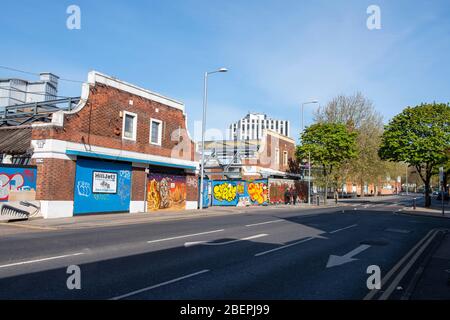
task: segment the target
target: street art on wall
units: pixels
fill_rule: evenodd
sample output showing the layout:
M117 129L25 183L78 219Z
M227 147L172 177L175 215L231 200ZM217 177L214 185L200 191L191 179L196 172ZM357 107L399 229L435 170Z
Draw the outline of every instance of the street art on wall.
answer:
M36 195L36 168L32 167L28 167L1 165L0 168L0 221L5 220L28 219L26 218L37 216L40 214L40 205L39 201L35 201Z
M290 191L295 190L295 193L298 197L298 201L303 201L307 200L307 193L308 188L307 183L303 181L299 181L283 179L269 179L269 200L271 204L285 203L286 199L285 198L286 189Z
M238 202L238 182L232 181L222 180L224 181L212 181L212 206L236 206Z
M260 205L268 204L268 193L267 180L264 179L260 180L251 181L235 180L219 180L211 182L213 190L212 195L212 205L217 206L237 206Z
M247 192L251 201L252 204L263 205L269 204L268 203L268 195L269 191L268 189L267 180L258 180L256 181L248 182L247 185Z
M178 175L157 173L151 173L148 175L147 196L147 209L151 211L166 209L185 209L186 203L186 176L182 175Z
M74 196L74 214L100 213L103 212L129 212L131 193L131 164L124 163L78 158L76 165L76 172Z
M36 182L36 168L11 167L9 166L0 166L0 202L14 201L27 200L35 200Z

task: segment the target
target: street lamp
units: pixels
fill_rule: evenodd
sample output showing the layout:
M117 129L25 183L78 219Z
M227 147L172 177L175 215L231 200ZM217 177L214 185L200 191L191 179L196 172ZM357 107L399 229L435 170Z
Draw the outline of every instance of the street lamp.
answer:
M228 71L228 69L224 68L220 68L216 70L209 72L205 72L204 77L204 89L203 108L202 131L202 143L201 166L201 173L200 192L201 196L200 197L200 210L204 209L203 208L204 188L204 150L205 134L206 120L207 98L207 88L208 76L215 73L223 73Z
M311 158L310 153L309 151L308 158L308 204L311 205ZM319 102L316 100L312 100L307 102L302 103L301 120L301 132L300 136L303 133L304 129L304 105L311 104L315 104Z

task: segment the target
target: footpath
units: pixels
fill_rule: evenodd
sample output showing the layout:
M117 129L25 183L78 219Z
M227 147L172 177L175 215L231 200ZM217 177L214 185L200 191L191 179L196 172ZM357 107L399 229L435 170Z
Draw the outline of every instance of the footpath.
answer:
M164 221L169 221L191 219L206 217L213 217L231 215L237 214L260 213L277 210L290 211L310 211L314 209L323 209L336 207L336 205L330 201L330 205L310 205L302 203L295 205L275 205L265 206L235 207L211 207L201 210L194 210L172 211L168 210L142 213L117 213L92 215L76 216L64 218L51 219L35 218L23 221L5 222L0 222L0 227L13 227L33 230L61 230L90 228L125 225Z

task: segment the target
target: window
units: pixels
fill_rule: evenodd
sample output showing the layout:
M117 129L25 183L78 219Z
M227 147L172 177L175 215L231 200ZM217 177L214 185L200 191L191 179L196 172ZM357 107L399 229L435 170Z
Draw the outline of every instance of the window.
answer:
M150 143L156 145L161 145L162 135L162 121L155 119L151 119L150 124Z
M289 152L285 151L283 153L283 165L286 166L288 165L288 153Z
M137 115L133 113L125 111L124 110L123 125L123 133L122 138L124 139L136 141L137 123Z
M281 150L277 149L275 151L275 161L276 165L279 165L280 163L280 151Z

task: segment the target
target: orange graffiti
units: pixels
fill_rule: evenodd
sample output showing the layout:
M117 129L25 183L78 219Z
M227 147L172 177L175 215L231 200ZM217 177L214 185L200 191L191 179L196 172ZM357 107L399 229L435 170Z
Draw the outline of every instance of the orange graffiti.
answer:
M268 201L268 189L265 183L261 182L257 183L251 182L253 183L249 183L248 187L248 191L250 198L253 202L257 202L258 204L262 204Z

